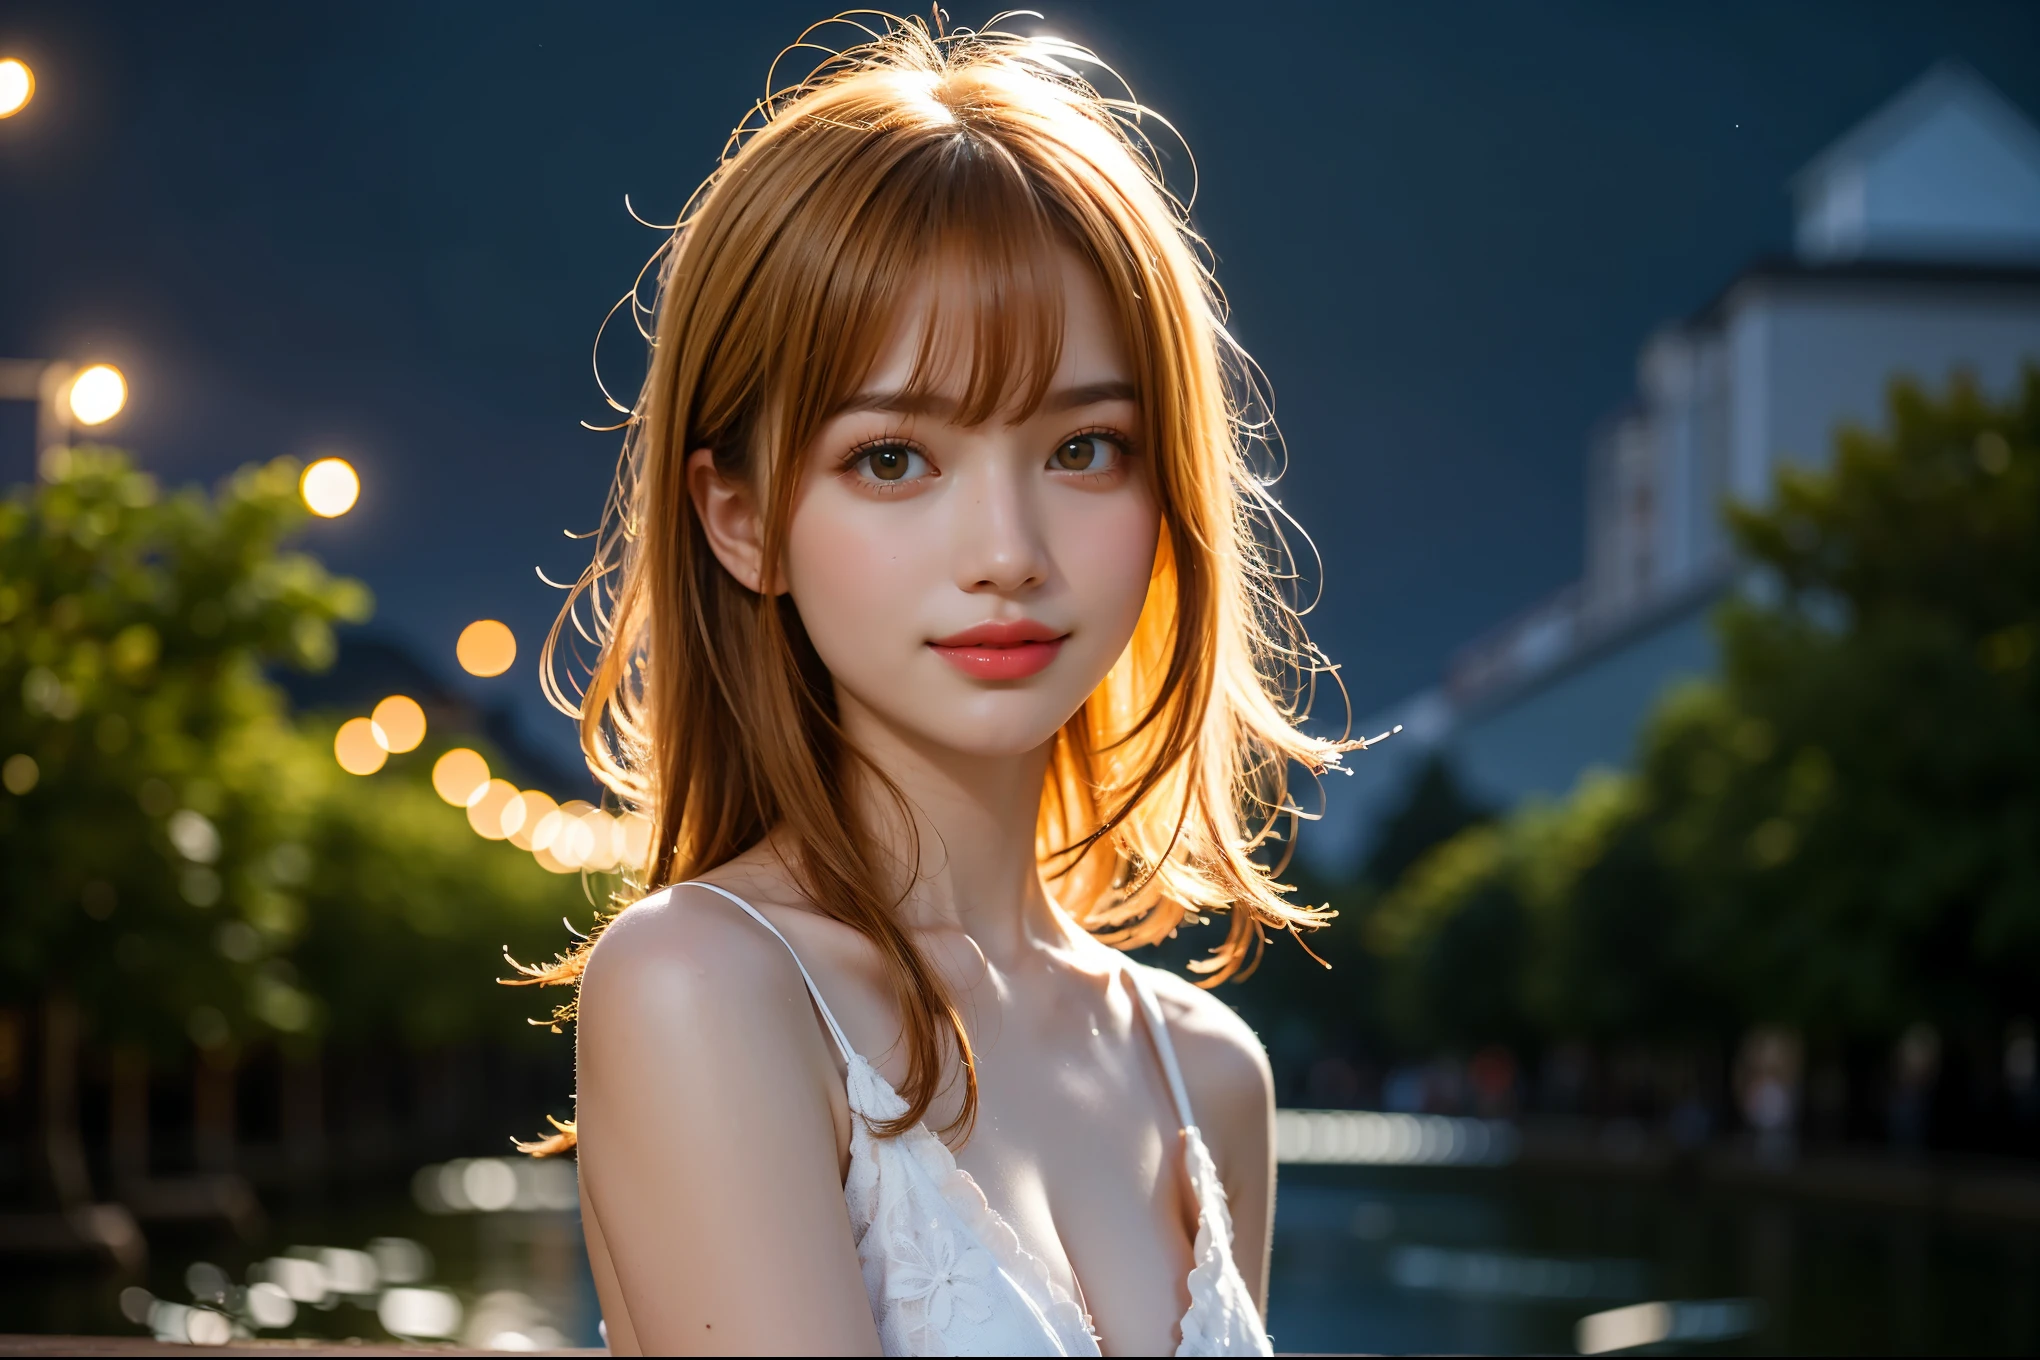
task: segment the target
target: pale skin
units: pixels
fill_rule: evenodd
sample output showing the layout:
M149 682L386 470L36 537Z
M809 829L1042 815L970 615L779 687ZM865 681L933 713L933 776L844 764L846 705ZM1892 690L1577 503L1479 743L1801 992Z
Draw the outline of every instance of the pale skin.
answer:
M1121 971L1138 966L1090 938L1048 895L1037 868L1033 834L1050 741L1124 649L1145 600L1161 524L1150 471L1131 437L1141 428L1129 368L1098 282L1072 257L1064 261L1065 336L1059 366L1040 410L965 428L945 418L954 401L897 410L926 314L912 311L853 402L805 449L787 551L775 568L763 562L755 489L724 481L703 449L688 464L693 504L719 561L749 589L790 593L833 680L846 734L907 795L921 852L875 797L863 797L869 824L902 865L903 919L953 991L976 1049L978 1121L956 1159L1059 1283L1086 1304L1107 1354L1172 1354L1187 1303L1195 1220L1176 1117L1155 1049ZM786 948L714 893L683 887L630 907L592 951L580 994L578 1115L583 1225L614 1353L878 1354L843 1194L852 1134L841 1065ZM1232 1209L1236 1259L1258 1306L1264 1305L1273 1199L1272 1086L1262 1047L1228 1006L1173 974L1148 970ZM898 1088L907 1078L900 1019L871 944L805 901L770 840L704 876L757 906L797 950L855 1047ZM929 644L984 622L1026 619L1067 634L1052 663L1027 679L990 681L965 673ZM959 1109L960 1081L949 1082L927 1120L937 1130Z

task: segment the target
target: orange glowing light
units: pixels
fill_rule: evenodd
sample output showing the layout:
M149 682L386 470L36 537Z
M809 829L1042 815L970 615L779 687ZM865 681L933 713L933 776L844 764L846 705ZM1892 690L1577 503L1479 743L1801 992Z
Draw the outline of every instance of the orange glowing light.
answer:
M549 795L537 790L530 790L523 793L516 808L506 808L503 819L504 828L509 840L520 849L530 851L536 848L535 836L550 814L556 813L558 805Z
M622 833L617 819L602 810L593 810L581 819L590 832L590 850L583 866L593 872L611 872L617 868L622 850Z
M365 776L380 770L388 758L381 732L369 718L356 717L341 725L335 737L334 748L336 759L342 768L352 774Z
M109 364L96 364L82 370L72 381L68 401L73 416L81 425L94 426L107 422L120 412L127 403L128 391L124 377L119 369Z
M351 510L358 500L361 484L355 469L344 458L328 457L315 461L304 470L300 482L301 495L308 508L317 516L335 519Z
M565 874L577 872L577 867L562 860L549 849L534 849L533 856L538 864L549 872L557 874Z
M501 779L490 779L477 795L473 795L467 807L468 820L476 833L490 840L504 840L509 833L505 829L506 813L515 804L521 818L521 801L517 787Z
M489 783L489 770L486 760L476 752L467 748L454 748L441 755L434 765L432 777L435 790L443 800L454 806L465 808Z
M11 117L27 105L33 97L35 85L34 73L25 63L15 58L0 59L0 118Z
M460 665L471 674L484 678L500 675L509 669L516 657L516 642L511 630L499 620L485 619L470 624L460 633L456 649Z
M595 835L585 818L575 818L565 824L557 835L551 848L556 857L576 869L586 867L595 847Z
M426 731L426 720L422 707L414 700L404 695L391 695L379 703L372 712L371 719L380 732L385 751L403 753L416 749L423 741Z
M580 800L572 800L546 815L532 831L533 852L548 856L568 870L577 870L585 866L595 847L595 834L585 820L592 815L598 815L592 805Z
M641 869L646 866L650 851L651 825L648 819L637 813L629 813L619 818L619 831L620 861L625 865Z

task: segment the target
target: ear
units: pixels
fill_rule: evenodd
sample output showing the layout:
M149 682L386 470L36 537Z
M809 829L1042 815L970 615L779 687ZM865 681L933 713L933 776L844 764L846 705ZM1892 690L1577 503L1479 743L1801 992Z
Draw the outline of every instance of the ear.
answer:
M763 525L751 486L724 478L716 466L712 450L703 447L689 454L686 471L688 490L700 525L715 556L736 581L754 592L765 593L763 562Z

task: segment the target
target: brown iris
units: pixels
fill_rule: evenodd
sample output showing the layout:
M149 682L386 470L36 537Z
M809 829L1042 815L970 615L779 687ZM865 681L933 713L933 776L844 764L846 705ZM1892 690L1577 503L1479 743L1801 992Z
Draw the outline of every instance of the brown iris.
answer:
M891 481L901 480L909 469L912 452L903 446L881 446L870 451L867 456L868 465L873 476L880 480Z
M1106 442L1101 436L1085 435L1068 440L1059 446L1051 458L1052 465L1061 470L1078 471L1087 471L1105 460L1101 454L1100 446Z

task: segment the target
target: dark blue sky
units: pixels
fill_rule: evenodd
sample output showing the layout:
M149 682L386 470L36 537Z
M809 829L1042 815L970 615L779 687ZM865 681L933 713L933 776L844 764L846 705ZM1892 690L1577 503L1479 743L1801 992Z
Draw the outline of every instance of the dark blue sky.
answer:
M581 556L562 531L592 527L613 461L615 439L576 428L604 415L587 362L596 325L657 240L624 214L625 192L648 218L671 218L762 84L768 59L826 4L137 5L12 0L0 17L0 48L38 69L36 103L0 128L0 355L111 358L130 373L134 404L111 434L167 480L210 479L251 458L342 452L367 484L357 512L308 535L314 548L376 588L379 622L451 674L453 636L468 619L494 614L516 626L525 651L509 676L475 686L485 699L513 693L540 719L532 656L557 599L533 574L571 577ZM1271 377L1292 460L1282 496L1321 547L1328 580L1316 636L1341 663L1362 712L1433 678L1454 646L1574 577L1580 565L1583 448L1592 425L1629 395L1635 347L1656 323L1699 306L1752 256L1787 246L1790 172L1940 56L1964 58L2028 110L2040 110L2040 6L2028 4L1080 4L1050 6L1048 26L1098 47L1189 138L1203 177L1196 217L1216 249L1239 332Z

